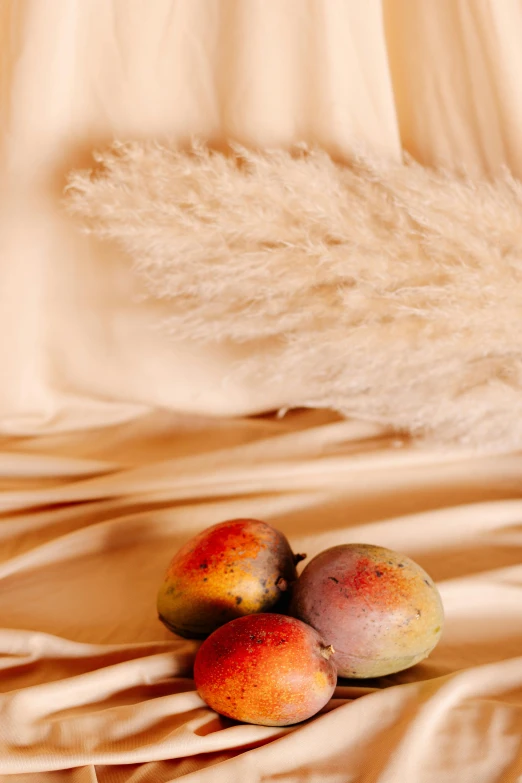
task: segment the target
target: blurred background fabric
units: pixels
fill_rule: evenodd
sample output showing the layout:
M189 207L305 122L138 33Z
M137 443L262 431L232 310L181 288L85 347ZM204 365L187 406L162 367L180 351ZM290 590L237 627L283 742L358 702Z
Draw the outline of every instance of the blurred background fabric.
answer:
M26 783L208 781L483 783L522 780L522 678L521 455L480 458L472 452L428 449L377 426L314 410L275 414L295 393L289 376L277 388L259 378L230 382L229 371L253 346L198 346L171 340L155 328L159 304L144 300L124 256L80 233L63 208L63 189L69 170L91 166L92 152L115 139L205 138L218 146L231 140L258 147L286 147L301 141L319 145L340 160L361 149L398 161L406 151L422 163L492 177L504 168L522 177L522 1L511 0L153 0L0 0L0 515L0 776ZM286 730L241 725L219 718L201 703L190 678L196 643L175 639L156 620L155 593L171 554L192 534L215 522L238 516L257 516L275 524L309 557L329 545L362 540L406 551L438 580L448 616L443 641L428 661L402 674L371 683L341 682L325 714ZM271 345L255 346L270 363Z

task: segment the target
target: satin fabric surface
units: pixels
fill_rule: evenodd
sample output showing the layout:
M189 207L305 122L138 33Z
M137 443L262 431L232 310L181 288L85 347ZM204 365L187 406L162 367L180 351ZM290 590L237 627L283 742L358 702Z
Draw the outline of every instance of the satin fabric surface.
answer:
M295 411L281 417L269 412L285 406L293 391L291 377L275 389L258 378L239 386L228 379L229 368L250 350L261 350L270 362L270 345L197 347L172 340L156 328L163 314L143 298L125 258L83 236L63 210L63 187L68 170L90 164L92 150L118 138L203 136L218 145L232 139L251 145L284 146L301 140L322 145L339 159L362 147L397 160L404 148L423 162L490 175L507 166L520 177L522 2L475 0L237 0L0 0L0 420L1 442L0 609L0 776L25 783L102 782L161 783L178 778L199 782L454 783L514 783L522 777L522 682L521 455L486 458L461 451L428 449L368 423L341 420L326 411ZM372 682L341 681L327 709L306 724L284 730L242 725L216 716L198 697L190 674L197 643L174 638L156 620L155 593L171 554L191 535L216 521L239 516L260 516L285 531L295 549L311 555L346 540L376 543L407 552L439 582L447 617L443 640L428 661L407 672Z

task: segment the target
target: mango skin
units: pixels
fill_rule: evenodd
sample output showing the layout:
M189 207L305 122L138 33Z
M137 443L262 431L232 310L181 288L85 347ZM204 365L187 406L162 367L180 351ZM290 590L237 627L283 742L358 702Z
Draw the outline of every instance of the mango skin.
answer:
M444 620L443 605L438 591L433 581L423 569L408 557L388 549L367 544L348 544L334 547L324 551L311 560L294 586L289 613L316 628L327 644L333 645L335 652L333 658L340 676L350 678L371 678L385 676L408 668L426 658L440 640Z
M285 536L263 521L252 519L237 519L220 523L205 530L187 542L172 559L157 599L157 607L160 620L173 632L186 638L203 639L226 622L244 615L269 611L282 604L286 587L297 579L295 564L302 556L294 556Z
M296 619L278 614L256 614L237 619L216 630L201 646L195 659L194 678L199 695L214 710L224 716L247 723L270 726L285 726L295 724L313 716L330 700L336 685L336 670L330 658L331 652L324 644L315 630Z

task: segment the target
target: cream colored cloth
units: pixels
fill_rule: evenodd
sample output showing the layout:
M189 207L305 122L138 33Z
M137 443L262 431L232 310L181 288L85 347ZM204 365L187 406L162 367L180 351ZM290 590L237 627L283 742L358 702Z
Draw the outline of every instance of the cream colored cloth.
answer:
M120 138L204 135L219 143L231 138L250 144L283 146L298 140L316 142L341 158L360 146L398 160L402 145L426 162L494 174L505 164L521 177L522 3L510 0L329 0L0 0L0 430L4 436L1 450L0 603L0 776L18 774L23 783L74 781L160 783L180 777L196 782L457 783L514 783L522 777L522 573L520 563L521 457L513 455L487 460L460 453L426 451L363 423L339 421L325 412L290 413L286 418L208 419L191 415L258 413L286 405L293 379L275 388L256 383L230 384L227 371L242 352L229 346L205 351L171 341L156 331L157 310L142 301L126 259L80 235L60 205L67 171L89 163L92 149ZM339 542L361 540L400 549L417 559L439 582L448 618L442 642L427 662L410 671L372 684L341 683L325 714L288 731L235 724L216 716L200 702L189 676L196 643L176 641L155 619L155 592L171 553L194 532L224 518L242 515L264 517L287 533L296 549L313 553ZM256 347L270 360L270 344Z
M24 772L23 783L53 783L70 780L160 783L186 775L188 781L219 783L378 781L382 783L515 783L522 774L522 570L520 566L521 456L479 460L449 453L426 453L364 425L309 411L277 420L271 417L218 423L160 414L75 437L55 435L5 443L1 456L5 486L1 532L0 651L0 774ZM446 628L439 646L426 662L398 675L373 682L341 681L325 713L304 724L285 730L238 724L217 716L199 699L190 676L197 642L177 640L156 619L155 596L170 557L189 535L221 519L257 515L286 532L296 550L312 556L325 547L352 540L376 543L409 553L437 579L446 610Z

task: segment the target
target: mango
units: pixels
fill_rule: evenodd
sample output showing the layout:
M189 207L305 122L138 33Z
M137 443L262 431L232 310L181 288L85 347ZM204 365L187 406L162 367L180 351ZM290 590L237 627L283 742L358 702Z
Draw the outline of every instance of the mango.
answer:
M264 613L242 617L232 621L218 629L203 642L196 656L194 667L195 684L202 699L214 710L222 715L243 722L269 726L285 726L298 723L316 714L330 699L336 685L336 670L331 660L332 650L324 644L317 632L309 626L292 617Z
M187 542L173 558L158 593L157 604L159 619L173 632L183 637L201 639L228 621L244 615L270 611L284 604L285 591L297 578L295 566L304 556L294 555L285 536L265 522L254 519L237 519L220 523L205 530Z
M426 658L435 647L441 636L444 618L442 601L434 582L426 572L409 557L385 548L366 544L345 544L325 550L311 560L294 586L289 613L313 626L327 643L333 645L335 652L333 657L339 676L351 678L370 678L388 675L410 667Z

